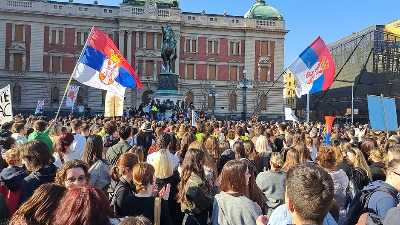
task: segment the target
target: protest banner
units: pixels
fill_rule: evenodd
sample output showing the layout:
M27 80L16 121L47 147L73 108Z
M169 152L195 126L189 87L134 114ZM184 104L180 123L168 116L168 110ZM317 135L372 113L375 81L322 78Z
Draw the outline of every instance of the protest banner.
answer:
M105 111L104 116L107 117L111 117L122 116L123 114L124 98L121 96L113 93L109 91L107 91L105 102Z
M8 122L13 120L12 103L10 92L10 85L9 85L1 89L0 90L0 124L5 123L3 122Z
M37 104L36 111L35 109L35 114L43 114L44 108L44 100L39 100Z
M69 86L67 95L66 106L69 107L73 107L75 103L79 90L80 87L78 86Z

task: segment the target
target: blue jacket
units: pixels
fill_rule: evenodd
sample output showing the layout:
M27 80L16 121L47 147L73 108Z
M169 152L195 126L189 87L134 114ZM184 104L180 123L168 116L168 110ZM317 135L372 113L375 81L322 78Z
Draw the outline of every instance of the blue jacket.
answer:
M373 182L364 188L364 190L373 189L384 186L385 187L391 191L392 195L386 192L382 191L378 191L372 194L368 203L368 211L377 214L384 219L387 213L390 208L396 207L399 202L399 200L395 197L398 193L396 189L390 185L382 181L378 180Z
M268 224L269 225L283 225L292 224L292 219L291 215L288 210L285 204L281 204L283 205L278 206L272 213L269 219ZM323 225L337 225L337 223L329 212L328 213L325 217L323 223Z

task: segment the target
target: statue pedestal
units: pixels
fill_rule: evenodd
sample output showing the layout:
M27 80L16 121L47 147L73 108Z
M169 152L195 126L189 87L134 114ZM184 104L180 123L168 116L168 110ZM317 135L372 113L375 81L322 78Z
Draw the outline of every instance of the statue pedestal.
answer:
M165 115L165 119L168 121L170 116L172 115L172 111L175 105L179 102L184 101L185 97L178 89L178 77L179 76L174 73L170 72L163 72L159 74L157 82L157 87L158 91L150 96L154 100L165 104L166 111ZM180 103L179 106L181 105Z

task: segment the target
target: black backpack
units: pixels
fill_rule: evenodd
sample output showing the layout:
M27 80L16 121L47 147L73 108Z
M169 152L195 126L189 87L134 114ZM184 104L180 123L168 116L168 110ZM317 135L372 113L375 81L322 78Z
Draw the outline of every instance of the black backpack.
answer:
M368 212L368 203L370 198L372 194L378 191L383 191L389 194L394 198L397 199L397 196L388 189L389 188L383 187L378 187L378 188L367 190L362 190L356 195L352 201L349 206L348 211L346 218L342 224L343 225L353 225L357 224L358 221L362 214ZM383 224L383 218L380 218L379 215L372 213L368 213L368 221L373 221L372 225L373 224Z

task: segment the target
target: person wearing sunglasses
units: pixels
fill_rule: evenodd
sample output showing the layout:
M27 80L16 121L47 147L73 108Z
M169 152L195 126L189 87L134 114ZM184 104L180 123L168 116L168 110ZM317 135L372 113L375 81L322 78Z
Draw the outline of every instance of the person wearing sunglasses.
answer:
M72 160L64 163L61 168L57 171L55 182L58 184L63 185L68 189L74 188L76 186L81 186L86 185L89 179L90 179L89 168L88 164L87 164L81 160Z

